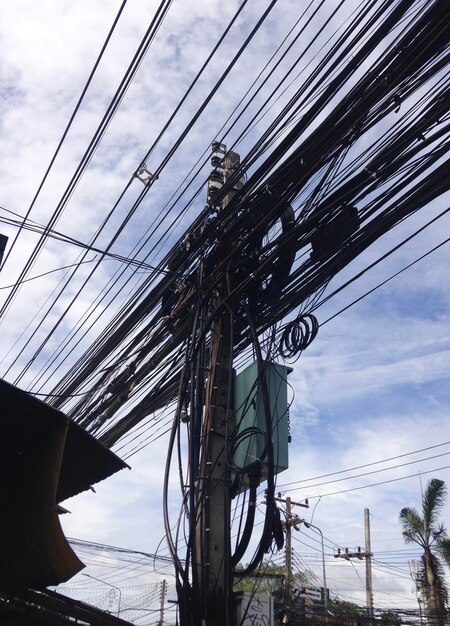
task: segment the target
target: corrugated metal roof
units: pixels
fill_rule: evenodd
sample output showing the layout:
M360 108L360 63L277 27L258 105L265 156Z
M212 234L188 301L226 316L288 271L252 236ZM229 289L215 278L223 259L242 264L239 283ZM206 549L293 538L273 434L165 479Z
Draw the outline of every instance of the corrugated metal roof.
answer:
M57 503L86 490L91 486L127 466L123 461L61 412L49 406L10 384L0 380L0 499L2 503L0 510L0 590L11 586L40 588L66 581L84 567L66 540L57 515Z
M3 476L10 473L12 467L18 463L23 463L26 454L34 448L42 438L62 421L68 424L66 443L64 449L56 499L58 503L88 489L94 484L129 466L82 428L67 418L64 414L27 393L0 379L0 466Z

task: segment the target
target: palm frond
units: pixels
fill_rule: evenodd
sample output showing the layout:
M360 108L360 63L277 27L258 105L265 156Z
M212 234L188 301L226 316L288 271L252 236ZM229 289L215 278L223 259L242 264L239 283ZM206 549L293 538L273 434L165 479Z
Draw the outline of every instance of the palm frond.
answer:
M442 537L438 540L437 545L437 550L442 558L447 564L450 568L450 538L447 537L443 538Z
M431 534L435 529L434 527L437 523L438 517L445 503L447 491L444 481L437 479L431 479L428 483L423 497L422 508L424 526Z
M444 626L448 599L443 568L438 556L442 556L450 566L450 538L447 537L444 525L438 518L444 504L447 493L445 483L437 479L431 479L428 484L422 499L422 516L413 508L403 508L399 516L404 540L408 543L413 542L423 547L422 564L417 581L418 586L422 591L425 597L427 613L429 620L439 626Z
M425 548L426 543L424 533L424 521L418 512L413 508L406 507L401 510L399 517L402 528L402 535L407 543L416 543Z

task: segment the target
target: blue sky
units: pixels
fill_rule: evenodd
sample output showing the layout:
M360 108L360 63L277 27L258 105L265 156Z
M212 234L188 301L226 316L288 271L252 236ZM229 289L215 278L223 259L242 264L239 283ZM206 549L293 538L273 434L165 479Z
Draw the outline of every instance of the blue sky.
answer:
M450 438L448 424L450 356L448 266L450 248L446 245L319 329L316 340L298 361L289 380L293 388L291 466L278 480L286 483L331 473L445 443ZM0 207L0 217L8 216L4 209L25 215L117 11L120 2L18 1L1 8L0 41L3 52L0 88ZM175 1L103 141L57 225L59 231L83 241L90 239L129 179L240 3ZM352 567L333 558L333 546L357 546L364 541L363 510L368 506L373 516L373 552L405 549L397 521L401 507L420 504L420 470L423 483L433 476L450 482L447 456L384 472L320 487L308 492L296 485L288 493L294 500L323 495L314 512L314 522L326 535L330 586L343 597L364 601L363 585ZM69 536L154 552L162 536L161 485L166 442L163 438L131 458L132 471L125 471L66 504L72 513L61 520ZM222 123L297 17L298 2L280 0L264 27L168 167L113 250L128 255L138 235L158 218L170 195L215 137ZM129 1L85 100L30 217L38 223L46 223L73 172L155 10L157 2ZM316 311L320 323L445 239L450 231L448 214ZM33 325L62 274L57 272L24 285L2 323L2 376L33 332ZM260 2L246 8L212 67L204 75L148 161L150 172L157 166L260 15ZM117 266L116 261L105 261L66 317L59 332L20 382L26 388L80 317L85 314ZM328 292L361 270L449 205L447 197L421 211L384 237L332 281ZM401 604L415 606L405 563L401 572L388 569L374 573L375 604L382 606ZM13 381L69 301L93 264L87 263L7 375ZM76 262L79 249L50 240L30 273L30 277ZM0 277L0 288L14 283L36 239L36 234L24 232ZM97 245L104 246L142 187L136 179ZM237 148L243 156L288 97L290 90ZM203 206L204 196L198 199L170 235L172 242ZM326 497L322 494L411 475L416 477ZM447 446L374 467L375 469L448 452ZM298 555L320 574L310 549L299 542ZM74 346L70 360L93 340L90 334ZM343 20L356 5L347 1L337 19ZM210 172L205 166L191 189L191 193ZM113 301L101 319L106 321L120 303ZM127 290L137 289L145 275L136 275ZM0 224L0 231L13 239L15 228ZM315 498L309 510L301 509L298 514L310 520ZM285 60L284 69L298 56L299 47ZM102 574L101 567L88 566L93 575ZM242 124L227 139L231 144ZM267 90L258 97L262 104Z

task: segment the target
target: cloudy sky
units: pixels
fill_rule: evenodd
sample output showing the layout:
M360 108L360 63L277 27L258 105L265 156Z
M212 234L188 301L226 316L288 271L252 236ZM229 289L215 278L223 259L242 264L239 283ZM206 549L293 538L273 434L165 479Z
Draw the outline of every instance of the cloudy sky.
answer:
M450 230L450 217L446 215L316 311L321 326L317 338L297 362L290 377L292 443L289 469L279 476L280 490L297 502L309 498L310 508L293 510L323 531L329 588L341 598L364 602L364 564L334 559L335 548L364 546L364 509L369 507L374 558L373 584L376 606L416 606L408 563L420 554L403 543L397 517L402 506L419 506L422 485L434 476L450 484L448 423L450 354L448 269L449 245L443 246L333 319L336 313L445 240ZM1 6L0 37L2 56L0 90L0 231L12 242L19 230L6 220L22 218L30 208L30 225L46 225L57 206L63 210L53 230L84 243L90 242L115 203L119 207L95 240L97 248L104 248L140 192L143 184L132 177L241 2L174 0L87 169L64 202L60 202L153 17L158 2L128 1L43 187L33 201L121 5L119 1L18 0ZM161 496L165 438L127 459L133 470L126 470L65 504L72 513L61 520L69 537L164 555ZM298 17L298 2L279 0L245 53L170 162L112 251L128 257L145 229L150 228L196 162L203 156L242 96ZM89 252L81 269L45 320L42 315L65 274L63 268L78 262L82 251L76 245L51 239L47 242L20 289L1 320L1 375L25 388L33 386L61 339L56 337L36 356L37 348L69 304L97 257ZM265 2L246 5L216 56L156 146L146 166L155 171L269 3ZM450 206L448 195L409 219L368 250L330 284L328 293ZM70 332L117 270L118 261L105 260L64 318L61 329ZM6 298L38 241L38 234L24 229L0 275L0 305ZM293 541L298 563L321 576L321 550L318 535L302 526ZM167 236L149 262L155 263L202 207L205 199L198 199L170 230L166 220ZM287 99L296 82L235 148L243 156ZM114 582L111 567L90 559L87 572ZM184 206L210 171L205 165L179 204ZM344 2L333 23L333 32L355 8L354 0ZM88 335L66 352L68 365L94 337ZM287 57L274 84L298 56L305 39ZM246 123L245 115L225 140L231 145ZM110 318L121 302L104 306L101 324ZM127 578L142 584L142 571L129 569ZM270 92L269 86L251 104L254 112ZM128 290L138 289L142 275L136 274ZM48 373L47 391L58 374ZM307 59L320 52L320 40Z

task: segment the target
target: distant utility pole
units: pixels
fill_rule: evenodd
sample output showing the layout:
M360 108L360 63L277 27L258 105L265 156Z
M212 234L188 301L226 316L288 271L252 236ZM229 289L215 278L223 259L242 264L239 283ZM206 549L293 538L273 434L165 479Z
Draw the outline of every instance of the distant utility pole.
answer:
M302 503L292 502L290 497L286 497L286 499L282 499L280 495L274 499L275 501L286 504L286 521L282 524L286 534L285 543L285 569L286 573L285 586L285 601L288 606L291 603L292 595L292 526L296 527L305 521L292 513L292 505L300 506L305 508L309 507L308 502Z
M286 497L286 518L285 529L286 533L285 546L285 556L286 578L285 584L286 600L289 604L292 597L292 537L291 522L297 521L291 519L291 501L290 497Z
M160 605L160 618L158 624L158 626L163 626L164 622L164 617L165 601L167 590L167 583L165 579L164 578L161 584Z
M365 507L364 512L365 540L365 551L362 551L360 547L355 551L351 553L347 547L343 552L340 548L335 555L335 558L342 558L346 560L350 560L356 558L360 560L365 559L366 565L366 604L369 622L373 620L373 600L372 573L371 560L373 555L371 551L370 530L370 526L369 509Z
M325 555L324 540L323 534L320 528L310 523L303 521L305 527L309 528L313 528L319 532L321 539L322 561L322 566L323 588L324 592L323 593L323 598L325 610L328 611L328 593L326 575Z
M366 564L366 603L368 611L369 620L373 620L373 599L372 576L372 570L371 561L372 557L370 535L370 527L369 508L364 508L365 534L365 542Z
M423 601L423 591L421 588L420 581L419 566L417 560L408 561L410 570L410 574L414 582L417 600L418 601L420 622L421 626L424 624L422 607Z

